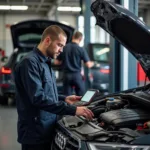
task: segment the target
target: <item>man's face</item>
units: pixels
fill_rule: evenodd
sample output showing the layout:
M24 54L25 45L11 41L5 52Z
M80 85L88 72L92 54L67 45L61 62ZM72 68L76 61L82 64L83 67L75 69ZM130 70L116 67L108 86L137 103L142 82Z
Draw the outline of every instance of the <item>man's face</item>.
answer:
M47 55L48 56L54 59L57 58L58 55L63 51L63 47L65 46L67 38L62 34L60 34L58 38L59 39L54 40L50 40L49 46L48 47L46 51Z

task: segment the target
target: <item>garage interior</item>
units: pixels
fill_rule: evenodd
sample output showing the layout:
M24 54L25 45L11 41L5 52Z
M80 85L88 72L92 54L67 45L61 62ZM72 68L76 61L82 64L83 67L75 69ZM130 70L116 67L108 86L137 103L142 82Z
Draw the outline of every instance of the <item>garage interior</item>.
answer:
M0 48L5 51L5 56L9 58L13 51L14 51L13 47L12 38L10 32L10 26L19 22L29 20L41 19L57 21L65 24L74 28L84 33L84 40L82 41L80 46L83 46L86 50L90 43L95 43L110 44L110 48L112 49L112 63L110 66L111 74L109 78L109 84L110 86L108 90L105 94L116 92L139 86L144 85L145 81L145 74L139 77L139 81L137 81L137 71L141 66L137 66L137 62L128 52L128 65L126 69L122 61L126 61L126 58L124 57L118 62L118 55L125 56L124 47L119 45L119 43L111 37L102 29L94 25L96 22L92 20L92 16L89 6L95 0L1 0L0 3ZM10 99L8 106L0 105L0 150L20 150L21 148L20 144L17 141L17 113L16 108L14 104L12 106L12 99ZM121 4L129 9L141 19L146 25L150 27L150 0L109 0L116 3ZM13 10L13 6L28 6L23 8L25 10ZM87 79L89 76L89 71L84 67L84 74ZM91 81L86 82L87 89L91 86L90 83ZM123 74L126 70L128 73L128 78ZM121 66L122 67L116 65L116 60ZM4 65L1 61L0 68ZM91 31L94 31L95 35L91 34ZM118 77L120 80L119 84L117 81ZM3 6L8 6L8 8L4 8ZM69 9L68 11L64 11L65 9ZM117 52L121 49L121 52ZM128 4L125 2L128 1ZM91 20L90 22L90 16Z

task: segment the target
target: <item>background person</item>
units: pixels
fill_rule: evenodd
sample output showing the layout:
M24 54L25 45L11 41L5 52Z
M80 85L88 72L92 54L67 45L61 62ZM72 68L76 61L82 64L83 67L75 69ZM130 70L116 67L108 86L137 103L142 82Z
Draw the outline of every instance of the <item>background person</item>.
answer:
M92 119L93 114L90 110L85 107L76 107L72 105L75 102L79 101L81 97L73 95L67 97L60 95L58 96L55 78L54 73L51 67L51 59L57 57L61 52L66 43L67 37L64 31L60 27L53 25L45 29L42 35L41 41L37 47L21 60L21 61L15 68L14 77L15 75L16 95L16 103L18 115L18 140L22 145L22 150L49 150L51 142L53 137L55 125L57 120L57 115L71 115L84 116L88 119Z
M54 62L54 64L58 65L62 64L64 71L63 83L64 93L66 95L71 95L73 90L73 87L75 87L76 96L77 95L82 96L85 92L85 84L83 78L81 74L82 61L83 61L86 67L90 68L95 64L91 61L90 61L89 57L86 51L86 50L79 46L79 44L81 41L83 37L82 33L78 31L76 31L73 36L72 40L73 41L69 43L64 47L63 52L59 56Z

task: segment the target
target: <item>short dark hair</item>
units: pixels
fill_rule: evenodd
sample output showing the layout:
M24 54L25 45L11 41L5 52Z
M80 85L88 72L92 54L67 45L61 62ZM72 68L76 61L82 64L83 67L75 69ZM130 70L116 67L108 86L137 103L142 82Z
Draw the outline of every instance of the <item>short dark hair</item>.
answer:
M78 39L82 37L83 35L81 32L77 31L76 31L73 36L74 39Z
M64 30L59 27L60 26L54 25L50 25L52 26L47 27L43 32L41 39L42 42L47 36L50 36L52 40L54 40L58 39L59 35L62 34L67 38L67 36Z

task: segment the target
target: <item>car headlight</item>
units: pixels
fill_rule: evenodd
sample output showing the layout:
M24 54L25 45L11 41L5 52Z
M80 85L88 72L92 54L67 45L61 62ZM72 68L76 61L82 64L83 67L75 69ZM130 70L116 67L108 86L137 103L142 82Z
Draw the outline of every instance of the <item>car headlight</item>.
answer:
M94 143L88 143L88 146L90 150L150 150L150 146L140 146L136 145L138 146L134 145L129 145L119 144L121 145L117 144L119 145L115 144L108 144Z

